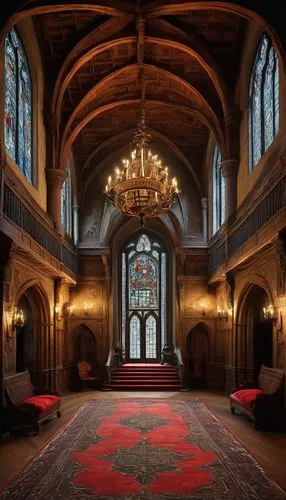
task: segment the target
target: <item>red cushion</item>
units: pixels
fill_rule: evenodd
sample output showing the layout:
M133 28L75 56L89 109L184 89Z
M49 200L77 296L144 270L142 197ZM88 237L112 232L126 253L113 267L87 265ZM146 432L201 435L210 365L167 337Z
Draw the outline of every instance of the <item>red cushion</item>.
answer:
M264 393L264 391L260 389L255 389L251 388L253 389L245 389L237 391L231 395L233 399L237 400L237 401L243 405L250 407L252 407L257 396Z
M46 394L48 395L39 395L24 399L24 403L30 404L34 404L36 408L36 411L38 414L44 412L48 410L61 400L59 396L52 395Z

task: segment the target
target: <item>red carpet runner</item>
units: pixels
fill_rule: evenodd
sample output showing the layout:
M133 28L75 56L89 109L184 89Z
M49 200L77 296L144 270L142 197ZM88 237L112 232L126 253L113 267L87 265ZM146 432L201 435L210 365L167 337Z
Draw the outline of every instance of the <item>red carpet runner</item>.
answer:
M236 499L285 500L286 494L276 483L270 480L262 469L241 445L203 404L194 400L187 401L146 399L120 400L107 399L89 401L82 406L71 420L1 494L0 498L19 500L57 500L98 498L102 500L173 500L205 499L210 500Z
M180 388L180 383L176 367L168 365L135 363L130 363L122 366L113 372L112 381L109 387L113 390L130 391L178 391Z

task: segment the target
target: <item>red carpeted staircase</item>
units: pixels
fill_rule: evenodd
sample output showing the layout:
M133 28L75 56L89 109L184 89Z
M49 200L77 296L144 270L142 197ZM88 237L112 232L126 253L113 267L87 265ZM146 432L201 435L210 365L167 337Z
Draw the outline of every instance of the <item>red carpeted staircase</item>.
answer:
M113 390L128 391L178 391L181 387L176 367L168 365L135 363L133 364L126 363L112 373L112 379L109 388Z

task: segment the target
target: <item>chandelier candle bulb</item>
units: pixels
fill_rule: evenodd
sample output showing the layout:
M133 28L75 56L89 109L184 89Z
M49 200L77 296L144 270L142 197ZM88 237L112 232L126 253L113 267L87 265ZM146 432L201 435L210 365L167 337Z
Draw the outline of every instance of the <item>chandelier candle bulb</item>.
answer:
M144 217L156 217L170 209L179 190L178 189L176 177L169 181L168 172L168 168L163 165L161 159L147 147L150 137L145 128L144 121L139 124L133 140L133 145L136 144L136 149L132 148L128 159L123 158L122 162L124 166L123 170L115 169L115 177L108 177L108 183L105 189L106 194L116 208L127 215L140 217L142 226L144 226Z

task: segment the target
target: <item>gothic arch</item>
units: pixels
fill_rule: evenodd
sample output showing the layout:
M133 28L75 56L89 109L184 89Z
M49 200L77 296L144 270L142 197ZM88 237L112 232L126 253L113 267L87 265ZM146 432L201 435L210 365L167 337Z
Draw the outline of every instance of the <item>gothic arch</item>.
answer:
M30 280L19 288L15 296L14 305L16 307L21 304L21 300L26 300L29 305L31 314L30 321L32 340L32 356L30 370L32 379L35 384L47 384L50 382L49 378L50 374L48 373L52 364L51 325L51 318L49 301L45 292L42 287L38 284L37 280ZM15 370L17 364L16 355L16 349L13 362Z
M235 364L238 368L238 383L245 381L251 381L258 378L260 368L262 363L271 366L275 363L276 355L273 322L262 317L262 308L270 304L274 305L273 302L271 290L266 280L259 276L253 276L253 278L246 284L241 292L238 304L235 325L234 337L235 357Z
M198 322L189 332L186 338L186 374L187 384L191 386L205 386L207 383L207 367L209 359L210 343L210 328L203 322Z
M73 360L75 364L81 361L86 361L92 365L95 365L97 361L97 345L96 338L94 334L90 328L83 323L81 323L74 331L72 335Z

